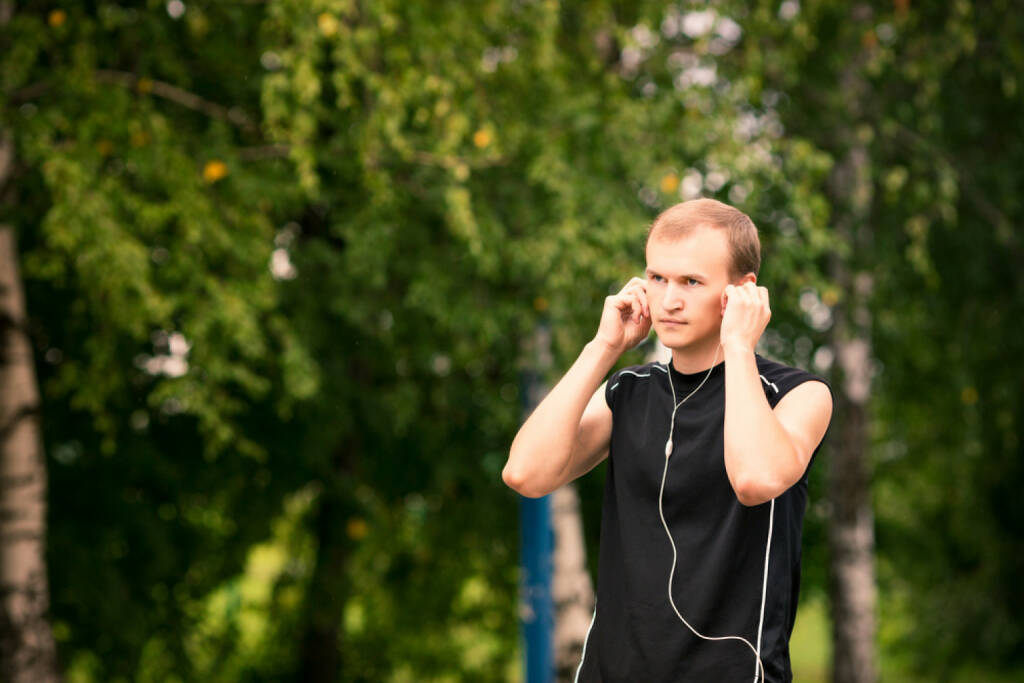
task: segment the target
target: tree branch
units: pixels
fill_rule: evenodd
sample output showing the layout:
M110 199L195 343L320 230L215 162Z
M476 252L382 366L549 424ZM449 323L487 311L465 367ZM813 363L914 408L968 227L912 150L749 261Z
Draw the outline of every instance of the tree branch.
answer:
M153 95L216 119L226 121L247 132L258 133L261 128L246 113L237 107L226 107L172 84L132 73L105 69L98 69L94 75L97 82L125 87L140 93ZM14 91L9 98L13 102L23 102L37 98L49 91L51 84L45 81L40 81Z
M290 146L286 144L273 144L269 145L239 148L238 152L238 156L241 160L248 161L256 161L260 160L286 158L290 151Z
M899 136L909 143L915 145L947 165L955 174L965 194L977 207L979 211L996 229L996 237L1019 257L1024 256L1019 242L1014 232L1010 227L1011 223L1008 217L994 204L972 183L970 174L958 163L935 145L912 129L902 124L897 122L896 129Z
M216 119L225 120L247 131L256 132L260 128L242 111L236 107L229 108L206 99L196 94L165 82L139 76L134 73L100 69L95 74L97 81L125 86L140 92L148 92Z

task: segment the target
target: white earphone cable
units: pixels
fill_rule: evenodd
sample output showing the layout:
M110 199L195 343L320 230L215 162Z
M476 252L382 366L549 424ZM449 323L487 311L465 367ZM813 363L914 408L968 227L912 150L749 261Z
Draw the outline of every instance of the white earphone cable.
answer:
M700 389L710 376L715 366L720 345L715 352L711 367L701 383L683 399L676 403L671 371L671 367L667 368L673 399L673 406L669 437L665 447L665 463L659 496L659 514L672 547L673 558L668 585L668 597L674 611L683 624L699 638L710 641L739 640L746 644L755 655L756 661L754 683L758 683L758 672L764 681L764 668L760 656L760 647L765 605L769 557L774 513L775 499L771 501L769 519L768 540L766 546L764 576L763 580L760 619L758 627L757 648L742 636L726 636L712 637L701 634L688 623L675 605L672 593L672 586L677 557L677 549L664 516L662 501L669 460L672 453L675 416L678 408Z

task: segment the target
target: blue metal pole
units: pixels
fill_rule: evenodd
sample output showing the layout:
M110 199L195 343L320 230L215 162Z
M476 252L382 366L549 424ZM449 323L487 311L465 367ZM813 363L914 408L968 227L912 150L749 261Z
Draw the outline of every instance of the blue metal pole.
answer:
M520 496L521 529L522 533L521 556L522 575L521 594L521 612L523 639L526 645L525 660L526 683L549 683L554 680L553 626L554 614L551 592L551 582L553 533L551 528L550 495L535 499Z
M520 497L521 545L520 611L522 642L525 646L525 683L552 683L554 679L554 608L551 590L554 536L551 520L550 495L539 498ZM546 324L543 320L537 327L534 341L535 367L525 369L520 376L524 421L544 396L541 373L550 362L550 334Z

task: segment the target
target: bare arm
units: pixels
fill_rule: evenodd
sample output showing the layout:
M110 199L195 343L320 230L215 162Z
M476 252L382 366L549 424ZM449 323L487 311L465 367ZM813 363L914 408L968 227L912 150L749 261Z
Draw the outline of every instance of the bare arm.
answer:
M814 450L823 438L832 414L831 395L826 385L817 381L807 381L789 391L773 410L765 397L753 352L745 349L729 348L726 352L726 402L724 436L724 455L727 474L739 501L748 506L764 503L783 493L800 479L807 467Z
M502 476L508 486L527 497L541 497L591 470L607 456L612 424L612 414L605 401L602 381L622 353L646 338L650 328L650 317L640 285L643 281L634 277L618 294L606 298L598 334L586 345L573 365L530 415L515 437Z
M824 436L832 415L832 398L827 386L821 382L807 381L790 390L772 410L764 394L756 364L754 349L770 318L768 291L750 279L739 286L728 285L723 292L723 320L721 330L721 341L725 357L725 387L724 462L728 478L740 502L748 506L764 503L783 493L800 479L807 467L814 450Z
M598 386L618 358L618 354L600 342L592 341L585 346L575 363L532 413L517 434L511 446L509 459L503 471L503 481L526 497L543 497L598 464L606 456L611 430L611 413Z

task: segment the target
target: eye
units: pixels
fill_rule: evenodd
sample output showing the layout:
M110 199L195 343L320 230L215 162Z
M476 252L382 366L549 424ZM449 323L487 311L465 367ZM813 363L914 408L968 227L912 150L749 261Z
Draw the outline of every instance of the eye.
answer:
M698 285L702 283L701 282L691 277L692 278L687 278L688 284L694 285Z
M651 274L650 273L649 278L657 282L661 282L663 280L662 276L655 274Z

